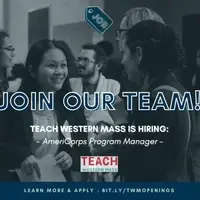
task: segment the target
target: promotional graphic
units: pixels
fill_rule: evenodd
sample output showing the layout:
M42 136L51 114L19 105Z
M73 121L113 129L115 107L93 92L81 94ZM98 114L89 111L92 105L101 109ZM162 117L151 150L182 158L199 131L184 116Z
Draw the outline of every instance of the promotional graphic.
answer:
M127 0L20 0L0 0L0 128L0 199L75 199L85 198L156 199L185 199L198 198L200 185L200 69L200 2L192 0L161 1L145 0L141 1Z

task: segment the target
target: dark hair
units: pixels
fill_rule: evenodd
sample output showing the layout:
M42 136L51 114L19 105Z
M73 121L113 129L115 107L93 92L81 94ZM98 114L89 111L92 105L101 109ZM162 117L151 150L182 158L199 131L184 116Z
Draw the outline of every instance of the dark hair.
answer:
M9 37L8 32L7 34L4 30L0 30L0 46L2 46L3 40L7 37Z
M143 51L143 58L141 62L141 69L145 70L148 72L156 74L165 73L168 71L175 69L173 68L183 67L185 62L185 52L178 37L170 27L163 24L159 22L151 20L145 20L140 22L135 25L126 33L127 39L127 45L132 53L136 52L135 51L137 46L141 47Z
M93 50L95 53L95 58L94 56L95 61L97 64L102 63L102 67L100 71L100 72L104 71L106 64L107 58L106 60L106 55L103 49L101 49L98 45L94 44L84 44L82 47L82 49Z
M62 49L60 50L64 50L64 52L67 58L67 63L68 67L70 67L74 66L75 61L75 57L72 52L72 51L69 46L65 41L61 40L57 40L57 42Z
M26 70L26 74L23 80L22 86L26 93L30 94L30 92L38 92L40 91L40 87L38 83L36 81L30 74L28 71L28 69L31 65L32 67L32 72L35 73L36 73L43 59L44 54L49 50L53 48L57 48L61 50L64 54L66 56L67 62L68 63L72 63L73 61L69 60L72 58L67 55L70 55L67 48L66 47L67 44L63 41L59 41L53 40L43 39L45 40L41 40L34 43L29 50L26 60L25 66ZM65 91L65 92L70 91L71 91L71 89L67 79L64 85L67 87L63 87Z
M109 57L113 54L114 50L114 48L111 42L104 40L102 41L97 43L98 46L103 49L107 57Z
M15 63L12 70L12 74L13 78L12 76L13 79L20 78L25 78L23 77L27 74L27 70L24 65L25 64L20 63L16 63L16 65Z
M34 74L38 69L43 59L44 54L49 50L53 48L57 48L61 50L64 54L66 57L68 63L72 63L70 55L71 56L72 55L70 50L68 46L64 41L60 41L44 39L36 42L32 45L28 53L25 66L26 70L31 64ZM55 110L59 113L58 117L63 116L65 120L67 115L68 115L73 122L71 123L80 125L81 124L86 124L83 109L82 107L79 109L75 111L71 111L65 108L63 104L63 99L66 94L67 93L72 91L69 82L68 77L63 85L62 89L56 92L54 100ZM24 78L21 86L20 91L23 91L30 99L31 92L39 92L40 90L39 84L36 81L29 73L28 70L27 71L27 73ZM73 106L76 102L74 98L70 98L69 102L70 102Z

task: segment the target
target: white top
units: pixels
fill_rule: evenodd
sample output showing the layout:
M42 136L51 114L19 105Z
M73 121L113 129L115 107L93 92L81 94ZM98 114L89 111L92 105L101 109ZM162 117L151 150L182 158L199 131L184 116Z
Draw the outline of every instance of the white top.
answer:
M114 122L111 117L108 111L109 110L101 110L100 108L94 111L90 111L85 109L84 111L88 126L89 125L97 125L98 122L103 121L104 121L110 124L114 124ZM100 74L99 81L97 85L97 88L95 92L99 92L100 94L103 92L109 92L116 96L119 94L120 90L120 83L115 80L110 79L106 79L102 74ZM83 92L83 85L82 78L72 78L69 81L72 89L72 91L78 92L77 93L82 96ZM90 105L94 105L94 94L90 94L89 99L90 102L89 103ZM88 134L88 140L90 140L90 138L95 137L95 134L90 132ZM98 100L101 101L101 99Z
M102 93L103 92L109 92L116 96L119 94L120 90L120 84L116 81L111 79L107 79L101 74L100 73L99 83L98 81L96 92ZM105 111L99 109L94 111L90 111L85 109L85 115L87 122L88 125L95 125L100 121L102 120L107 122L108 123L113 123L113 121L109 114L107 110ZM73 91L77 92L78 94L82 96L83 92L83 85L82 78L71 78L70 80L70 84ZM90 94L89 101L90 101L89 105L94 105L94 94ZM101 99L98 100L101 101Z
M59 133L56 131L52 132L34 132L33 135L33 139L31 145L31 150L35 157L38 158L43 158L50 154L54 155L56 154L58 149L58 145L54 144L41 144L43 143L45 139L50 140L58 140L59 138ZM43 127L50 126L57 126L57 119L56 115L54 111L45 110L43 111L32 111L33 121L33 125L36 125L40 127L45 126Z

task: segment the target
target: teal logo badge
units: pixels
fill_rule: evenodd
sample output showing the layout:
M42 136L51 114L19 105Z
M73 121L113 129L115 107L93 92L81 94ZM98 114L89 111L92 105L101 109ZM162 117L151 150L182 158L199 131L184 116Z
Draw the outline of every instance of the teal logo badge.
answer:
M101 34L102 34L113 24L113 20L99 7L97 6L93 7L90 7L86 8L85 17L88 22Z

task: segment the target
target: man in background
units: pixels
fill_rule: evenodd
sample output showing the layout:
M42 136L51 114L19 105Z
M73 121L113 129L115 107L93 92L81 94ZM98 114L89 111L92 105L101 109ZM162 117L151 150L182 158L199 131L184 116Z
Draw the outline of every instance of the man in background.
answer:
M77 68L78 78L71 78L70 83L72 90L76 92L81 96L82 96L84 92L88 92L90 94L89 99L89 105L94 105L94 93L97 92L101 95L102 92L109 92L117 96L120 91L120 84L116 80L108 79L102 74L104 70L106 65L106 56L104 51L96 45L92 44L84 44L76 61ZM95 126L103 121L109 124L115 124L111 116L107 110L103 110L99 109L91 111L86 109L84 111L88 126L89 125ZM104 182L112 181L113 179L112 173L103 174L103 176L97 173L92 176L93 181L106 181ZM93 155L96 155L96 150L93 146L89 144L90 150ZM88 141L90 141L90 138L95 137L96 133L88 133ZM103 153L107 152L105 146ZM98 100L101 101L101 99Z

